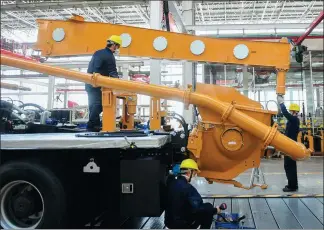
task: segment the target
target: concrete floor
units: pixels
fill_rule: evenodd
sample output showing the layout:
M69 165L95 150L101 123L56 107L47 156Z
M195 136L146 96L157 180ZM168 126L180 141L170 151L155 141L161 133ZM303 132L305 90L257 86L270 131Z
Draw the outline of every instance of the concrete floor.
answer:
M287 183L284 167L284 159L262 159L261 164L261 168L264 173L266 182L268 185L268 189L262 189L258 187L248 190L237 188L232 185L218 183L208 184L204 178L195 178L192 183L203 196L222 195L283 195L292 194L290 193L285 193L281 190ZM297 163L297 167L299 186L299 190L293 194L323 194L323 157L313 157L305 161L301 161ZM244 185L249 185L251 170L249 170L235 179Z

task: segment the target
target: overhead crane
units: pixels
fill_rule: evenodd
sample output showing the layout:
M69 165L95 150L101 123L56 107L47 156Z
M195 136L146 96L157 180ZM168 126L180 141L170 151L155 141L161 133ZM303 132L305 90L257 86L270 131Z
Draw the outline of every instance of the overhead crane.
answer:
M5 155L1 168L7 167L8 162L23 161L31 157L38 157L37 167L48 166L66 189L71 202L67 209L81 212L78 196L82 202L97 209L89 209L98 212L107 209L110 216L110 226L115 227L118 215L141 216L158 216L163 210L164 180L173 164L182 159L189 157L197 161L201 171L199 175L209 181L228 183L244 187L232 179L248 169L259 167L263 150L270 145L297 160L307 159L311 155L311 150L280 133L277 129L278 125L271 122L271 118L276 112L264 110L260 103L251 100L232 88L197 83L195 87L189 85L186 90L111 78L97 74L89 74L1 55L1 64L83 82L102 87L103 97L103 132L93 135L85 133L72 134L20 135L2 135L1 140L2 159ZM69 20L37 20L39 26L38 39L34 48L41 51L42 56L49 57L84 55L90 55L105 46L107 37L113 34L120 34L123 40L120 55L201 62L214 62L231 64L274 67L277 71L277 94L285 95L285 73L289 70L290 56L290 45L285 37L278 42L266 42L229 39L218 39L104 23L86 22L79 16L75 16ZM177 150L172 140L173 133L157 131L148 134L144 132L116 132L115 121L115 100L120 91L183 102L187 109L190 103L197 106L201 118L188 136L184 135L186 145ZM93 195L89 198L82 189L73 190L72 184L80 186L81 180L88 193ZM56 222L52 225L38 225L42 227L56 227L60 225ZM67 162L58 169L56 165L60 162ZM23 158L20 153L21 149L26 149ZM56 218L60 218L63 214L58 211ZM117 195L121 200L115 205ZM88 177L89 173L98 177ZM58 203L64 209L60 199ZM121 209L120 214L114 211ZM81 199L77 193L83 194ZM75 217L80 221L84 219ZM75 180L77 174L79 179Z

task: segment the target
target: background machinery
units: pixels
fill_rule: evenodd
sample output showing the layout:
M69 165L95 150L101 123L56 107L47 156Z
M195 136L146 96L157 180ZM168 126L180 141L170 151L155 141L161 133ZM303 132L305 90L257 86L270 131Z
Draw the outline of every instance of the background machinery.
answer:
M199 164L200 176L211 182L231 183L238 187L244 187L233 179L249 168L258 168L265 148L270 145L297 160L303 160L310 156L311 150L281 134L277 129L277 124L272 124L272 116L277 113L262 109L261 104L247 98L234 89L215 85L199 84L182 89L111 78L97 74L92 75L2 55L1 64L83 82L102 87L103 101L103 118L102 133L62 133L1 135L2 162L0 167L2 202L9 196L9 188L16 186L33 188L42 197L41 202L29 194L15 197L17 203L27 201L34 204L28 210L35 208L40 217L33 220L32 228L83 227L103 213L105 222L101 228L119 227L119 216L158 216L163 212L164 186L165 179L173 165L185 158L193 158ZM69 21L38 20L39 29L36 47L45 56L78 55L91 54L96 50L105 46L105 38L113 34L120 34L123 40L121 55L196 61L202 61L274 67L277 71L277 94L285 94L285 72L289 69L290 46L286 39L276 42L259 42L228 39L215 39L148 29L101 23L84 22L81 17L75 16ZM152 107L151 132L128 130L116 130L116 98L125 92L129 95L144 94L152 97ZM171 138L177 133L161 131L160 108L159 98L183 102L187 108L190 104L196 105L198 113L198 122L190 132L183 120L185 132L179 139ZM10 213L2 212L1 226L5 228L22 227L21 223L12 224L8 219ZM128 114L135 113L136 103L131 102L128 108ZM180 140L182 144L173 143Z

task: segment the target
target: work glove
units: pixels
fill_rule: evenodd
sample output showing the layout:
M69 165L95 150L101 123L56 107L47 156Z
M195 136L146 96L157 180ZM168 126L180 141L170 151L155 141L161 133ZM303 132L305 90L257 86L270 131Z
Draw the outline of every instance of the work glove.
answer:
M277 101L279 105L280 104L284 103L284 97L282 95L278 95L277 97Z
M214 209L214 215L220 214L222 210L221 210L219 206L216 206Z

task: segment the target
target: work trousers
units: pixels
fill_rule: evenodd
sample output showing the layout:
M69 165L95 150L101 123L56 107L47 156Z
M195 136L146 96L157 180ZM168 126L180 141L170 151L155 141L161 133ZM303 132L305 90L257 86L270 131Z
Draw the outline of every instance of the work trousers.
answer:
M286 175L288 182L288 187L292 189L296 189L298 188L297 171L297 165L296 161L295 161L288 156L284 156L284 167L286 174Z
M100 127L100 116L99 116L103 109L102 106L102 92L100 87L91 87L93 86L87 84L85 89L88 95L89 115L89 120L87 124L88 129Z
M213 215L215 214L215 210L212 204L208 203L204 203L203 205L203 209L199 212L194 214L190 219L192 220L188 221L181 221L169 224L166 226L170 229L197 229L200 225L200 229L210 229L213 219Z

